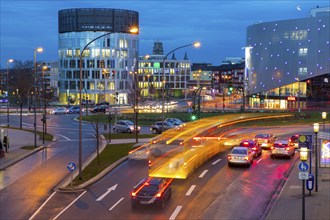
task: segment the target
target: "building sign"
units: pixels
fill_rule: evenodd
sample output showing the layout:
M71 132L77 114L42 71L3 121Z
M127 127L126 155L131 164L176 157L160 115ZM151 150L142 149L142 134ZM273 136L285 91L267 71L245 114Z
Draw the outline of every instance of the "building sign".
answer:
M296 97L294 96L288 96L287 99L289 101L296 101Z
M330 140L322 140L321 144L320 161L320 166L325 167L330 167Z

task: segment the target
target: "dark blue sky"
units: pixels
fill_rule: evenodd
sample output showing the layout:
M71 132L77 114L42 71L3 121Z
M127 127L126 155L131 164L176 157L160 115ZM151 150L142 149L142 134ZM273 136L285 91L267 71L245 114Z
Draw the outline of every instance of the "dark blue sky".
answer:
M38 55L37 60L57 60L58 32L58 11L62 9L75 8L113 8L134 10L139 12L140 18L140 55L151 54L154 41L162 41L165 53L179 46L191 43L197 40L203 44L200 49L188 48L182 49L176 52L176 58L182 58L185 51L192 62L207 62L217 66L227 57L244 57L244 52L246 28L253 23L307 17L311 8L329 6L329 0L289 0L285 1L263 0L256 1L232 0L228 1L224 0L161 0L157 1L149 0L111 0L103 1L91 0L87 1L70 0L41 0L35 1L25 0L21 1L15 0L1 0L0 7L1 21L0 40L0 56L2 69L6 67L6 61L10 58L23 61L33 60L33 49L40 46L44 48L44 52Z

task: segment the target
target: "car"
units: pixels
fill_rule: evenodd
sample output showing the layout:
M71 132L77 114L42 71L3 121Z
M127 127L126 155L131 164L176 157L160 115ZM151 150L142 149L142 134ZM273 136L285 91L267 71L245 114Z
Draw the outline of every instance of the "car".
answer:
M174 126L172 123L168 122L163 121L165 122L164 123L161 121L157 121L159 122L155 122L150 128L150 131L154 134L155 134L159 133L158 134L162 133L163 129L162 126L164 127L164 131L175 127Z
M98 106L94 107L91 111L93 113L100 113L98 112L102 113L106 113L107 106L103 105Z
M291 157L295 154L295 150L294 146L290 144L288 140L286 140L282 139L284 140L279 140L275 141L274 145L275 146L271 147L271 158L278 157L278 156L283 157L293 158Z
M143 179L134 187L132 192L131 193L131 208L135 208L140 205L155 205L164 209L166 201L171 198L171 183L174 179L158 178L148 177L150 178Z
M289 144L293 145L295 149L298 149L299 147L299 136L297 133L296 135L292 135L289 139L288 142L289 140Z
M168 122L172 123L174 126L185 126L185 123L179 119L175 118L167 118L163 121Z
M55 108L51 110L50 114L59 115L63 114L67 114L67 108L63 107L57 107L59 108Z
M251 165L253 162L254 155L251 149L251 148L237 146L233 148L230 154L228 154L228 166L237 165L244 165L251 166Z
M69 114L79 114L80 110L80 107L78 106L73 106L69 108L67 112ZM82 109L82 112L84 112L84 109Z
M240 144L239 145L239 146L251 148L253 153L254 153L254 157L256 157L261 156L262 152L262 148L261 148L260 144L257 143L253 140L242 140Z
M262 148L266 148L270 149L273 145L275 141L278 138L272 134L266 134L262 133L264 134L256 134L255 138L253 140L261 145Z
M126 133L131 133L135 132L135 125L132 121L128 120L119 120L114 123L113 132L116 133L121 133L119 132ZM140 132L140 128L138 125L137 131L138 133Z

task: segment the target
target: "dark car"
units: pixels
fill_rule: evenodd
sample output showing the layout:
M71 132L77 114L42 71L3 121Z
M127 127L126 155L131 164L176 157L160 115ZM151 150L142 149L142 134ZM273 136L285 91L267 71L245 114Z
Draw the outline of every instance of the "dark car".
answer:
M257 143L253 140L242 140L240 144L239 145L239 146L251 148L251 149L254 154L254 158L255 157L261 156L262 152L262 148L261 148L260 144Z
M164 131L175 127L174 126L172 123L168 122L165 122L165 120L163 124L162 121L158 121L160 122L156 122L151 126L150 131L152 131L153 134L157 134L158 132L158 134L162 133L162 124L164 127Z
M68 111L69 114L79 114L80 112L80 107L78 106L73 106L69 108ZM82 112L84 112L84 109L82 109Z
M91 112L94 113L106 113L107 106L101 105L102 106L97 106L92 109Z
M148 179L144 179L139 182L133 189L131 193L131 207L134 208L138 206L139 205L156 205L162 208L165 206L165 202L171 197L171 183L174 179L155 178L149 177Z
M292 135L289 139L290 140L288 140L290 145L294 146L295 149L298 149L299 147L299 136L297 133L296 135Z

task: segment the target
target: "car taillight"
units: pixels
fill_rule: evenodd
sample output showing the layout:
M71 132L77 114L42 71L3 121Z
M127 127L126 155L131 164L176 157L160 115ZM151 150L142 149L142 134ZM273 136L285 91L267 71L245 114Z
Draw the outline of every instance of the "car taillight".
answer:
M271 150L275 149L275 147L271 147Z
M131 194L132 197L135 197L136 195L135 191L134 193L133 191Z
M149 160L148 163L149 167L151 167L151 160Z
M255 147L253 147L252 150L257 150L257 148Z
M159 198L163 195L161 193L157 193L156 196L158 198Z
M228 160L229 160L233 157L230 156L228 156Z
M246 156L245 159L246 160L250 159Z
M286 149L287 151L291 149L289 148L288 146Z

